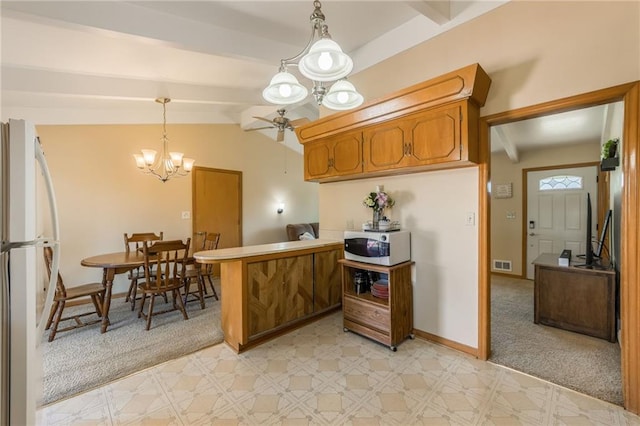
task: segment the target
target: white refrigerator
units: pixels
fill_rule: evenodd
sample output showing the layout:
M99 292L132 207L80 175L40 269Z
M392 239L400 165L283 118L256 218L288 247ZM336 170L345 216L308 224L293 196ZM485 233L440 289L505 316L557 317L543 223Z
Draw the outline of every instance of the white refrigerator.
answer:
M44 327L55 291L55 285L59 261L59 233L54 191L42 148L34 126L23 120L10 120L2 125L2 134L0 155L1 221L0 304L2 311L0 331L1 343L0 360L1 366L0 425L31 425L36 423L36 407L42 392L42 361L39 348ZM42 249L45 245L52 246L54 251L51 282L44 281L42 270ZM39 230L45 223L50 235L40 235ZM46 212L46 221L41 217Z

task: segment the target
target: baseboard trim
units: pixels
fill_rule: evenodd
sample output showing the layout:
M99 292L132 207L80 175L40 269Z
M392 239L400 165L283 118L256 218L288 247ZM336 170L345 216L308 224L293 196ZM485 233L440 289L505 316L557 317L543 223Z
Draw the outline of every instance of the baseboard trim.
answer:
M472 356L479 359L478 348L474 348L467 345L462 344L430 333L416 329L414 329L414 335L420 338L449 348Z

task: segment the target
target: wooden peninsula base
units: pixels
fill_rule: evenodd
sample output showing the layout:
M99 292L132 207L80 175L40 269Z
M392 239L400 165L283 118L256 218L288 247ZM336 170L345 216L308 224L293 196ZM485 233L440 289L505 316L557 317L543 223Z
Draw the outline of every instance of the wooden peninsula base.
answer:
M306 240L196 252L194 256L199 263L219 263L221 267L221 322L225 342L238 353L258 344L296 328L341 307L341 278L338 262L343 256L343 243L329 240Z

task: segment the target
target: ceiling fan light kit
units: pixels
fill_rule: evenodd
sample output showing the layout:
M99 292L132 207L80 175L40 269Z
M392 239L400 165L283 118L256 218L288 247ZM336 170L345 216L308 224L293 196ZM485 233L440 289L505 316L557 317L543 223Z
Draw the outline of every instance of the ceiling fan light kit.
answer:
M328 28L325 22L325 17L321 10L321 3L317 0L313 2L314 10L310 17L311 25L311 36L309 41L302 51L293 57L281 60L279 71L272 79L269 85L263 92L264 99L271 103L283 105L295 104L305 99L309 91L297 81L295 76L287 71L287 66L298 66L300 73L311 80L314 84L311 91L318 105L323 105L331 109L343 110L354 108L362 104L363 98L351 83L337 85L353 70L353 61L329 35ZM328 91L324 83L338 81ZM326 99L331 96L331 100Z

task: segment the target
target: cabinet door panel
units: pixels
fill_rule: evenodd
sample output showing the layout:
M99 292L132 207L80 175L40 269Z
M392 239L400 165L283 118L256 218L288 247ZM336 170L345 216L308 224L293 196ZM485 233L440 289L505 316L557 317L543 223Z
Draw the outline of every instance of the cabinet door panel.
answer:
M401 123L393 124L372 129L365 133L365 149L366 167L368 171L381 170L399 167L404 165L407 147L406 132Z
M332 154L333 162L333 166L337 175L344 175L358 173L362 172L362 146L360 133L358 133L336 139L333 143L333 150Z
M427 114L423 117L416 119L413 125L411 135L412 143L411 156L413 161L412 165L421 165L460 160L461 156L460 143L460 116L461 112L459 106L444 109Z
M320 142L306 145L304 149L305 173L305 179L329 175L331 171L330 166L331 153L330 148L326 143Z
M289 258L277 259L247 264L248 328L249 337L274 328L312 313L313 305L312 284L312 255L307 255Z
M342 258L342 250L333 250L330 251L315 253L314 264L315 287L314 290L314 313L340 304L342 299L341 288L341 280L340 269L336 267L338 260Z

